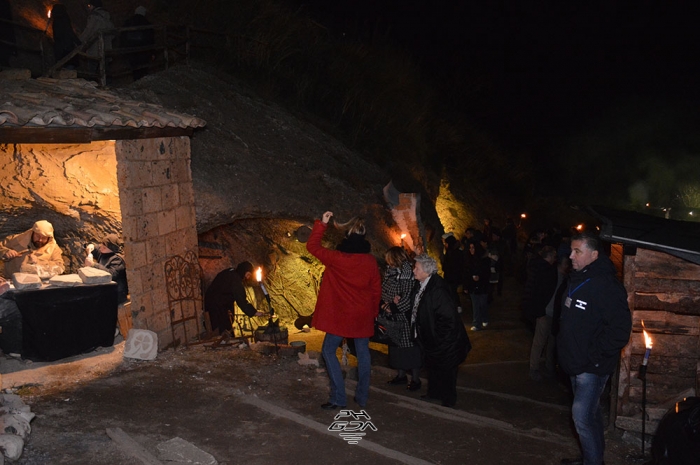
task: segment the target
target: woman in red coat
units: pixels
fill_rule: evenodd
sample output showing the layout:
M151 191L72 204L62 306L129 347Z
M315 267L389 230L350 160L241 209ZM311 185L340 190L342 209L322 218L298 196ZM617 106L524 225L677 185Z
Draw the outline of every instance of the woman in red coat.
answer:
M352 222L345 238L335 251L322 246L321 241L333 212L328 211L323 214L322 220L316 220L307 244L307 250L326 266L319 292L312 323L316 329L326 332L323 344L322 352L330 380L330 394L329 401L321 406L324 410L343 408L347 405L343 376L336 352L343 338L354 338L358 362L358 381L354 400L364 409L368 398L370 371L369 339L374 333L374 320L378 313L381 294L381 280L376 260L370 253L370 245L364 238L366 230L361 219Z

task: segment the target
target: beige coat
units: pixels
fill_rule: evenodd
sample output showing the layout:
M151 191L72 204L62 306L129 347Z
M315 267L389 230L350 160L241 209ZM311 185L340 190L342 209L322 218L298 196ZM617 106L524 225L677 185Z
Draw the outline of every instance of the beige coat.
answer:
M57 244L53 236L53 228L49 222L42 220L35 223L32 229L18 234L14 235L8 237L0 243L0 259L5 260L4 273L5 278L11 278L13 273L18 272L33 273L37 273L37 265L42 266L48 271L52 266L54 274L61 274L66 270L62 256L62 250ZM32 242L32 235L35 231L45 236L51 237L48 243L42 247L36 248ZM24 254L9 260L5 261L6 253L10 250L14 250Z

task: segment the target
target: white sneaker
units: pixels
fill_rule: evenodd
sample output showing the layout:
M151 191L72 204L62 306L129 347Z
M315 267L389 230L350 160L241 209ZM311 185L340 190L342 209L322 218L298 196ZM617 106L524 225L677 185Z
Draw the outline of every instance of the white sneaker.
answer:
M480 331L481 329L481 328L477 326L473 326L469 329L471 329L471 331Z
M460 306L456 308L458 309L457 310L460 315L463 311L462 307Z
M487 322L483 322L482 324L482 328L483 326L484 328L488 326L489 323Z

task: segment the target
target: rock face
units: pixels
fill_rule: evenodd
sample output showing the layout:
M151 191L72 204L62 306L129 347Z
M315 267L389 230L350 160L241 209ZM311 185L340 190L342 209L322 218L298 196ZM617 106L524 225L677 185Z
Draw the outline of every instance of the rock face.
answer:
M208 121L205 129L196 132L192 140L192 169L196 203L198 232L202 233L240 219L259 218L298 219L307 220L320 216L327 209L347 218L362 212L369 205L381 203L381 189L390 179L378 166L367 162L336 140L312 125L300 120L281 108L257 98L229 77L213 75L198 69L175 67L161 73L148 76L131 85L128 92L131 98L158 104L199 117Z

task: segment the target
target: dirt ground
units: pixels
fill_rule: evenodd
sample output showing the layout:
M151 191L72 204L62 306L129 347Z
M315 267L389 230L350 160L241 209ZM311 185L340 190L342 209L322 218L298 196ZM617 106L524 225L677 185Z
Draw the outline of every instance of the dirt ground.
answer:
M568 392L564 384L555 380L536 382L528 379L528 358L531 335L520 320L517 309L518 283L509 280L503 297L497 297L490 308L491 324L487 330L469 334L474 348L460 369L456 410L421 401L425 388L415 393L386 383L394 374L387 366L386 346L372 345L373 366L370 399L365 411L376 431L365 422L365 436L355 445L342 440L338 431L328 431L337 413L318 408L327 401L328 385L324 369L298 364L296 355L283 351L278 355L232 346L214 349L197 346L161 352L154 361L138 361L121 358L122 343L86 355L48 364L3 360L0 364L4 391L18 393L37 415L19 464L127 465L145 463L127 454L124 448L105 433L108 428L120 428L152 455L158 457L158 444L179 437L213 456L221 464L317 463L332 464L381 463L438 464L558 464L562 457L575 457L579 451L571 428ZM640 445L622 441L621 430L607 430L606 464L639 463ZM323 333L299 331L291 327L288 339L306 341L308 352L319 351ZM352 399L353 380L347 379L348 399ZM465 310L463 318L468 327L472 316ZM351 401L347 407L357 412L361 409ZM352 356L347 377L352 378Z

